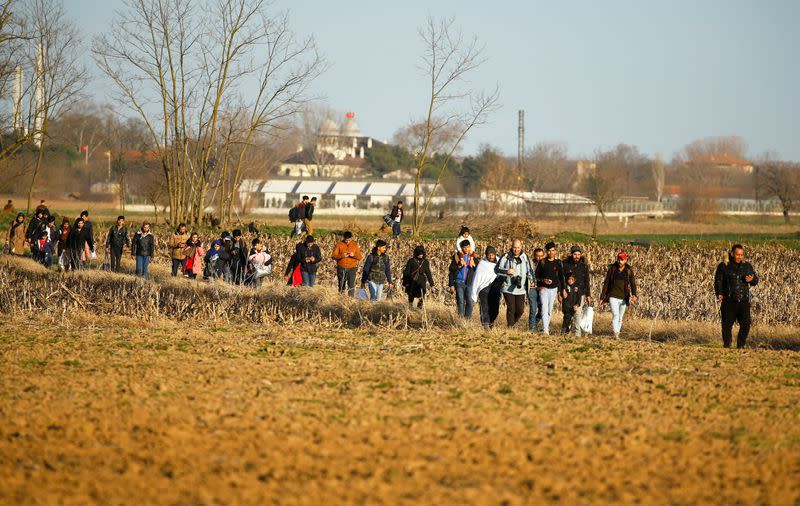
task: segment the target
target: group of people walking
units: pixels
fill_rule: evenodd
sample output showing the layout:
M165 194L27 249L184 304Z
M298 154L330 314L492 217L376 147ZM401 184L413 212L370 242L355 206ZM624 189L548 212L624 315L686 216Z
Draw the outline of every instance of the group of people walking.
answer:
M559 258L557 245L552 241L527 253L521 240L514 240L508 251L500 252L489 244L478 257L476 245L468 227L463 226L456 237L448 267L448 289L454 296L458 314L467 319L471 318L474 306L478 303L481 325L492 329L500 312L501 299L505 304L506 325L514 327L528 310L528 329L550 335L555 303L561 304L562 318L561 332L580 336L585 330L591 333L591 316L595 302L591 292L591 271L580 245L573 245L565 259ZM206 248L196 232L189 232L185 224L180 224L167 241L172 275L190 278L219 279L228 283L258 286L272 271L273 258L257 237L247 245L241 231L223 232ZM83 269L89 259L96 258L96 245L88 210L84 211L72 222L65 217L58 228L43 200L28 223L24 213L18 213L9 226L7 240L8 253L22 255L27 245L33 258L48 268L56 262L62 270ZM378 238L368 255L363 255L352 233L347 231L336 244L330 256L335 263L338 292L375 301L382 300L384 293L395 288L387 241ZM750 288L758 283L758 276L750 263L744 261L744 248L737 243L716 269L714 284L715 294L721 307L723 345L732 346L732 326L738 322L737 347L745 347L750 327ZM131 235L124 216L120 216L105 236L106 265L109 270L119 272L123 253L127 247L135 261L137 275L148 278L150 262L156 251L156 241L148 222ZM619 337L627 308L638 300L636 277L626 251L620 251L605 271L598 302L611 308L613 336ZM297 207L301 225L294 232L307 235L295 247L284 272L284 281L291 286L315 286L323 253L310 231L315 201L306 197ZM428 292L435 284L425 247L417 244L402 270L401 283L411 307L422 308ZM402 202L398 203L385 221L400 225L403 215Z

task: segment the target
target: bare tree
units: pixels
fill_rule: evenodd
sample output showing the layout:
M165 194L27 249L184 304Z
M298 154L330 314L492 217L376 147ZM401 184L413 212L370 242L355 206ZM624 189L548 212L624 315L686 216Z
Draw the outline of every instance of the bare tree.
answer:
M665 166L660 154L656 154L655 158L650 162L650 173L652 178L654 198L655 198L656 202L662 202L665 183Z
M27 62L25 56L25 46L31 37L26 33L25 13L20 3L15 0L0 0L0 97L12 97L7 101L0 104L0 125L13 125L13 131L6 135L0 136L0 163L9 159L26 143L30 141L33 133L20 127L23 120L23 104L22 97L27 94L26 82L17 82ZM13 93L8 92L14 87Z
M310 161L314 168L316 176L322 176L336 162L335 150L341 148L338 144L339 125L335 122L336 114L333 109L323 104L308 104L301 115L299 130L301 139L303 154Z
M76 26L68 20L63 6L55 0L31 0L27 12L30 28L30 38L27 42L29 68L33 69L34 92L31 98L31 126L32 138L37 142L38 156L32 172L27 198L27 210L30 211L33 191L42 162L49 135L49 125L52 120L68 110L79 97L87 78L87 73L81 62L81 40Z
M800 167L796 164L777 161L767 161L759 166L760 178L760 182L767 195L777 198L780 203L783 217L788 225L791 221L790 214L794 207L797 200L800 199Z
M241 181L242 164L254 138L301 111L307 99L308 86L324 67L312 38L298 40L290 30L287 15L272 15L267 0L212 0L208 2L189 0L127 0L126 7L107 33L94 40L93 51L98 65L115 84L121 101L145 122L160 160L170 209L170 221L199 222L207 203L207 190L222 169L233 175L232 185L222 191L230 202ZM223 135L226 119L242 118L243 125ZM237 159L232 162L227 157L234 142L239 146ZM244 93L244 85L256 85L256 93Z
M453 123L448 123L442 118L435 118L431 121L436 127L431 137L430 145L429 149L432 154L441 153L446 153L453 143L457 141L461 131L460 125ZM412 121L407 125L397 130L393 135L392 142L396 145L401 146L412 152L418 148L420 144L420 140L425 137L427 126L427 122L423 121Z
M414 188L413 217L413 232L416 237L423 229L428 207L439 186L453 156L471 129L486 122L490 114L498 108L499 88L488 94L459 88L465 83L466 77L478 70L485 60L483 49L478 43L477 37L466 38L455 26L454 19L439 20L429 17L426 24L418 33L425 46L420 67L429 81L428 99L425 116L421 123L425 125L415 149L417 163ZM429 166L434 153L434 142L442 131L448 131L453 128L459 134L439 151L445 155L434 167ZM435 175L435 182L426 195L422 195L422 176L427 170Z
M592 237L596 239L597 233L598 218L601 217L606 221L606 213L609 207L618 200L617 182L612 178L595 173L587 176L585 182L585 190L586 196L592 201L596 211L593 224L592 233Z
M684 161L699 161L708 158L712 155L719 155L724 154L740 158L744 157L747 150L747 145L744 139L738 136L725 136L721 137L712 137L696 140L685 146L681 155L684 157Z
M568 191L570 187L564 183L571 181L567 176L567 146L561 143L541 142L527 150L522 168L522 175L529 189L536 191Z

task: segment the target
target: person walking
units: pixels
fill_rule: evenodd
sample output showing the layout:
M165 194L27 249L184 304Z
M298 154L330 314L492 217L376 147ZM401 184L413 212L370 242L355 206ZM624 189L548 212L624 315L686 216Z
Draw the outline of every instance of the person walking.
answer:
M346 289L349 296L353 297L355 290L358 263L363 257L362 253L357 243L353 238L353 234L349 231L344 231L342 240L338 242L335 246L331 256L336 262L336 271L339 293L343 293Z
M247 244L244 240L241 230L235 229L232 234L232 242L230 246L231 262L231 271L233 283L239 285L244 283L247 274L248 262L249 257Z
M168 240L168 246L170 251L171 267L171 276L175 278L182 269L185 259L184 246L191 236L187 231L187 227L184 223L180 223L177 229L173 232Z
M581 290L576 283L576 277L573 272L569 272L566 276L567 280L564 291L565 295L562 299L562 312L563 316L562 327L562 334L569 334L574 325L575 330L575 335L581 337L580 323L581 311L580 313L582 295Z
M56 250L58 261L59 269L64 269L66 265L66 259L64 253L66 249L68 237L72 228L68 217L63 217L61 226L58 231L58 242Z
M484 328L493 328L496 319L499 313L500 300L502 295L502 286L505 278L498 276L495 270L497 263L496 249L491 245L486 248L485 256L477 265L470 288L470 297L473 303L478 302L480 311L481 323Z
M601 304L609 303L612 315L612 330L615 338L619 337L622 327L625 312L629 305L636 302L638 298L635 276L632 268L628 263L628 256L626 252L622 251L617 254L617 260L609 266L605 277L601 294Z
M557 257L557 253L556 244L552 241L545 244L545 252L547 256L537 264L535 274L539 291L539 296L542 301L542 318L543 328L542 332L547 336L549 333L553 310L556 300L561 300L566 295L565 290L566 283L564 277L563 263Z
M7 238L7 242L9 245L9 252L14 255L23 255L25 246L26 238L25 216L23 212L19 212L10 224Z
M299 266L303 286L312 287L316 284L316 280L318 269L318 265L321 260L321 251L313 236L307 236L304 240L296 245L295 252L292 256L284 276L285 281L290 281L290 277L295 268Z
M41 231L41 227L45 224L44 209L38 209L35 214L33 218L29 221L27 229L25 233L25 239L28 244L32 244L39 236L39 232Z
M398 201L391 211L389 215L391 225L392 229L393 238L398 239L402 232L401 224L404 218L404 206L403 201Z
M155 251L155 240L153 235L150 230L150 223L144 222L140 230L136 233L132 242L131 251L131 255L135 258L136 266L136 275L140 276L146 279L149 277L149 265Z
M370 300L376 301L380 301L385 287L391 288L392 284L390 257L386 254L387 244L385 241L378 239L370 254L366 258L362 274L361 289L368 287Z
M502 292L506 305L507 326L512 327L517 323L524 313L527 294L536 281L535 275L528 258L524 252L521 240L514 240L510 251L500 258L495 268L495 272L505 280L502 286Z
M304 215L302 219L303 224L305 228L305 234L313 236L313 227L312 222L316 204L317 202L317 197L313 197L304 207Z
M86 251L94 251L94 243L93 238L83 219L79 218L75 223L75 226L71 228L66 242L65 253L66 258L65 265L66 270L75 269L81 270L85 267L85 263L89 258Z
M434 282L430 268L430 264L425 249L422 245L417 245L414 250L413 255L407 262L403 271L402 283L407 295L409 306L413 308L414 300L418 298L417 308L422 308L424 304L424 300L427 293L427 285L433 286Z
M529 303L529 331L536 331L542 324L542 300L539 296L539 288L534 282L534 286L529 290L529 295L528 299ZM539 263L544 259L545 255L544 250L537 246L533 251L533 258L532 265L534 272Z
M49 270L53 262L53 244L50 240L47 231L41 231L38 238L31 244L31 250L32 256L35 260Z
M273 261L271 255L264 250L264 244L257 239L253 246L255 252L248 256L248 261L251 267L252 272L250 276L250 284L255 287L260 287L264 279L271 274Z
M744 260L745 256L744 247L740 244L735 244L724 260L717 267L714 279L714 287L716 298L720 306L723 344L724 348L730 348L732 343L732 328L735 322L739 324L736 344L738 349L744 348L749 334L751 323L751 300L750 287L758 285L759 277L752 265Z
M309 201L309 196L304 195L301 200L297 205L290 209L289 214L289 220L293 223L294 227L293 231L290 234L290 238L296 235L298 236L302 234L304 229L303 221L305 217L305 208Z
M130 241L128 229L125 223L125 216L118 216L116 225L109 230L106 240L106 250L109 257L111 272L119 272L123 250L126 246L130 247Z
M473 302L472 298L468 296L468 288L473 279L477 263L468 240L465 239L460 242L460 251L452 255L449 267L449 273L448 284L450 292L455 294L457 309L459 314L466 319L470 319L472 314L473 306Z
M183 251L185 260L183 268L184 276L185 276L191 279L196 279L197 275L203 273L203 267L202 265L206 252L203 247L202 242L196 232L193 232L183 247Z

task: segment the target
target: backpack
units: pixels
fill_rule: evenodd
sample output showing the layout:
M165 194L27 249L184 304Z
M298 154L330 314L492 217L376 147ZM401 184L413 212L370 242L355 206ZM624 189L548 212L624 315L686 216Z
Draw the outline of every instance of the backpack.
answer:
M289 221L293 223L299 220L300 219L299 214L299 210L297 206L293 206L290 210L288 214Z

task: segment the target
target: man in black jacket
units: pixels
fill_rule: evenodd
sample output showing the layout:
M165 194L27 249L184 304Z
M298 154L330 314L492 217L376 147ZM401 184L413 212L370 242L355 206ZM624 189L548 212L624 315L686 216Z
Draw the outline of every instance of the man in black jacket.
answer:
M114 272L119 272L120 266L120 262L124 247L130 247L130 240L124 216L118 216L116 226L111 228L108 233L106 241L106 250L110 258L110 269Z
M230 247L232 280L234 284L243 284L246 276L248 253L248 248L243 238L241 230L235 229L232 234L233 239Z
M291 275L297 265L300 265L300 271L302 278L302 285L312 287L315 285L318 268L318 265L322 258L321 251L313 236L307 236L302 242L297 245L288 265L284 276L284 280L289 281Z
M732 328L734 323L738 321L737 349L745 346L751 325L750 300L750 287L758 284L758 276L751 264L744 261L745 252L742 245L736 244L732 248L726 261L720 263L716 269L714 285L716 297L721 306L721 314L723 345L728 349L732 343Z
M398 201L396 205L392 209L389 215L393 236L394 238L398 238L402 234L401 224L403 220L404 216L404 206L402 201Z
M563 269L565 278L572 274L576 277L574 285L578 288L581 297L585 297L587 302L591 304L590 283L590 272L584 257L581 247L577 245L572 245L570 252L570 257L563 262ZM562 297L567 296L562 293Z

